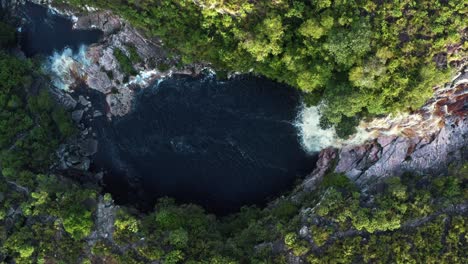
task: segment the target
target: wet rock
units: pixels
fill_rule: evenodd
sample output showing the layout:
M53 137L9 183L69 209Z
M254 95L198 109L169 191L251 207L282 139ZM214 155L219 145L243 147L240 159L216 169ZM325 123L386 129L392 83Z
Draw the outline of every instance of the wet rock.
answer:
M134 93L132 90L128 89L122 89L119 93L115 94L108 94L106 97L106 101L110 109L109 111L111 115L116 116L123 116L131 111L134 98Z
M76 110L72 112L71 116L73 121L76 121L74 122L79 123L82 119L84 112L84 110Z
M100 11L87 8L85 14L81 13L76 10L68 10L66 6L57 5L54 10L63 15L72 16L74 23L74 28L83 30L96 29L103 31L103 37L99 42L88 47L83 60L72 60L63 72L67 72L66 76L60 76L61 80L69 87L76 87L83 82L90 88L105 94L109 111L105 113L109 120L113 116L122 116L128 113L132 108L135 88L145 88L155 80L175 73L188 74L198 74L207 65L201 64L190 65L180 70L174 70L173 66L178 63L178 59L168 55L159 39L146 37L123 19L109 11ZM118 49L129 55L131 51L135 51L140 58L135 60L133 66L138 74L134 76L128 76L122 70L119 63L113 53ZM164 63L170 66L168 70L160 72L154 68L160 63ZM80 97L78 102L86 107L92 107L84 97ZM76 105L76 101L73 105L72 110Z
M85 157L80 161L80 163L79 164L72 166L72 168L83 171L85 171L89 170L91 162L89 158Z
M94 139L86 139L79 143L80 152L82 155L86 157L94 155L97 152L98 148L98 141Z
M84 96L80 95L78 99L78 102L83 106L90 106L91 104L91 102L87 100Z
M95 110L93 114L93 118L94 118L98 117L103 116L102 112L98 111L100 110Z
M50 90L51 94L55 100L65 108L65 109L70 110L71 110L75 109L77 105L77 101L69 94L57 88L53 87L51 87Z
M305 190L310 191L314 190L319 184L322 181L323 177L327 171L332 165L336 157L336 152L334 149L330 148L328 149L322 150L319 155L319 158L317 162L316 167L312 173L306 177L306 178L302 184Z
M48 4L52 1L50 0L0 0L0 7L6 10L16 9L18 6L26 3L26 1L29 1L38 4Z
M104 173L102 172L100 172L96 174L95 177L98 181L102 181L104 176Z
M75 155L71 155L73 156L70 156L66 159L67 163L69 166L76 165L82 162L81 157Z

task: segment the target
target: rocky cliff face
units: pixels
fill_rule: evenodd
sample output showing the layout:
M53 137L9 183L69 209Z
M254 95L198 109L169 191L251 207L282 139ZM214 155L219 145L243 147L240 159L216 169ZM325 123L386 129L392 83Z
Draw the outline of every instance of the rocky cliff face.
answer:
M362 144L356 144L356 138L351 139L343 144L339 150L331 148L323 150L320 154L316 169L303 183L303 187L307 190L313 190L328 169L332 169L336 172L345 174L359 185L365 188L369 187L372 183L389 176L399 176L406 172L436 175L446 173L449 164L466 161L468 156L468 74L463 68L455 79L448 85L435 88L433 97L417 112L394 118L388 117L374 120L360 125L361 133L365 133L368 140Z
M53 13L67 17L74 23L74 29L79 30L99 29L104 33L101 41L90 46L83 46L78 52L67 49L58 52L50 57L46 68L56 86L68 91L72 91L76 87L84 83L90 88L105 94L108 110L106 114L110 118L114 116L123 116L131 110L135 90L139 88L145 88L154 80L175 74L197 74L203 69L205 65L187 65L183 67L176 67L180 58L168 54L159 40L155 38L151 39L146 37L124 20L108 11L97 10L87 6L80 10L74 9L66 5L59 5L50 0L0 0L0 6L15 14L19 6L27 2L43 5L50 9ZM117 58L116 51L130 59L130 65L121 65L122 61ZM63 93L59 100L67 100L67 106L70 106L67 93ZM129 73L128 68L133 69Z
M96 11L91 9L85 14L75 13L71 11L61 11L62 13L73 14L74 28L78 30L97 29L103 31L104 37L100 42L85 48L84 55L62 56L58 60L65 67L60 67L60 72L52 72L63 84L66 89L71 89L84 82L89 88L94 89L106 95L106 100L108 107L107 117L126 115L131 109L135 90L146 87L155 80L175 73L184 74L198 74L202 69L204 65L191 65L181 68L176 68L178 57L169 57L159 40L146 38L137 30L131 26L124 20L108 11ZM116 51L120 51L129 58L133 58L131 63L135 73L129 74L116 56Z

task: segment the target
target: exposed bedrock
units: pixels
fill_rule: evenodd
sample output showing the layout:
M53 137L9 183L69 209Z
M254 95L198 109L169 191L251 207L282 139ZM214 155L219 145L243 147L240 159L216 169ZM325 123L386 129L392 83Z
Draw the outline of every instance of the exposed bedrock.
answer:
M332 169L336 172L345 174L359 185L365 188L385 177L401 175L406 172L437 175L446 173L449 165L453 163L458 163L468 160L468 73L462 70L452 83L435 89L434 96L418 111L397 119L388 118L380 120L373 120L374 124L386 120L386 125L381 127L371 126L366 127L369 133L377 136L363 144L355 144L349 143L338 149L329 148L321 151L316 169L303 181L303 187L307 190L313 190L321 180L327 170Z
M63 65L60 73L52 72L60 78L63 89L72 89L83 82L90 88L105 94L108 107L107 117L126 115L131 109L134 97L134 89L147 87L153 81L175 73L196 75L205 67L201 65L188 65L182 68L175 68L179 58L167 54L160 40L147 38L123 19L109 11L102 11L89 8L80 12L60 8L58 12L73 18L73 28L77 30L100 29L104 34L100 42L85 48L83 54L78 54L69 55L64 52L56 57L51 64L58 63ZM124 66L120 53L128 59Z

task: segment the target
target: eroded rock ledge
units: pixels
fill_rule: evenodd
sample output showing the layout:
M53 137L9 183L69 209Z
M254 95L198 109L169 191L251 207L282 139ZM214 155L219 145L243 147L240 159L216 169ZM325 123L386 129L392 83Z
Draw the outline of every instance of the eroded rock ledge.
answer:
M365 189L381 179L390 176L399 176L406 172L435 175L444 174L452 163L459 163L467 160L468 153L468 74L463 68L458 76L448 85L435 88L434 96L418 111L405 116L393 119L387 118L372 121L367 128L369 133L377 136L363 144L356 145L351 142L339 149L329 148L321 151L316 169L304 180L302 187L309 191L314 190L327 171L332 170L338 173L343 173ZM374 124L381 123L380 127Z
M50 1L35 0L30 2L47 6L56 13L68 17L73 23L74 30L93 30L98 29L103 32L103 36L99 43L95 43L71 54L57 54L50 63L60 67L50 67L49 71L54 83L60 83L61 88L69 91L61 93L55 92L59 100L66 102L66 106L74 107L68 98L70 93L76 88L83 84L92 89L96 90L105 95L105 99L108 107L106 114L109 119L115 116L123 116L131 111L136 89L147 87L156 80L175 74L197 75L209 64L193 64L178 67L180 58L167 52L159 39L146 37L123 19L109 11L92 9L88 7L83 10L71 9L67 6L57 6ZM119 60L119 53L128 58L126 65L122 65L122 59ZM19 0L8 5L22 4L25 0Z
M92 29L98 28L104 32L104 38L100 43L90 46L87 52L87 57L90 61L87 67L76 67L84 70L78 74L79 78L74 78L71 80L72 84L76 84L80 78L85 81L88 87L96 90L106 95L106 101L109 108L108 117L115 116L122 116L128 113L131 109L134 96L134 91L138 88L144 88L156 80L175 74L183 74L198 75L205 65L189 65L182 68L175 68L178 58L169 56L159 40L146 38L122 19L108 11L96 11L83 16L78 16L75 26L76 29ZM140 60L132 65L138 73L134 76L127 76L115 55L115 50L122 50L128 57L132 56L131 52L136 52Z

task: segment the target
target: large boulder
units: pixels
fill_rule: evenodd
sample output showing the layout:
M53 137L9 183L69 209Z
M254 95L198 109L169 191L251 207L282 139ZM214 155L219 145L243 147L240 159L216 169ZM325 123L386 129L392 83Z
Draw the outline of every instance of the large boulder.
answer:
M100 12L96 12L90 13L86 15L78 17L78 18L74 26L76 30L77 29L86 29L97 28L104 32L104 36L108 36L117 32L122 29L122 24L121 19L117 16L113 15L110 11L102 11Z

